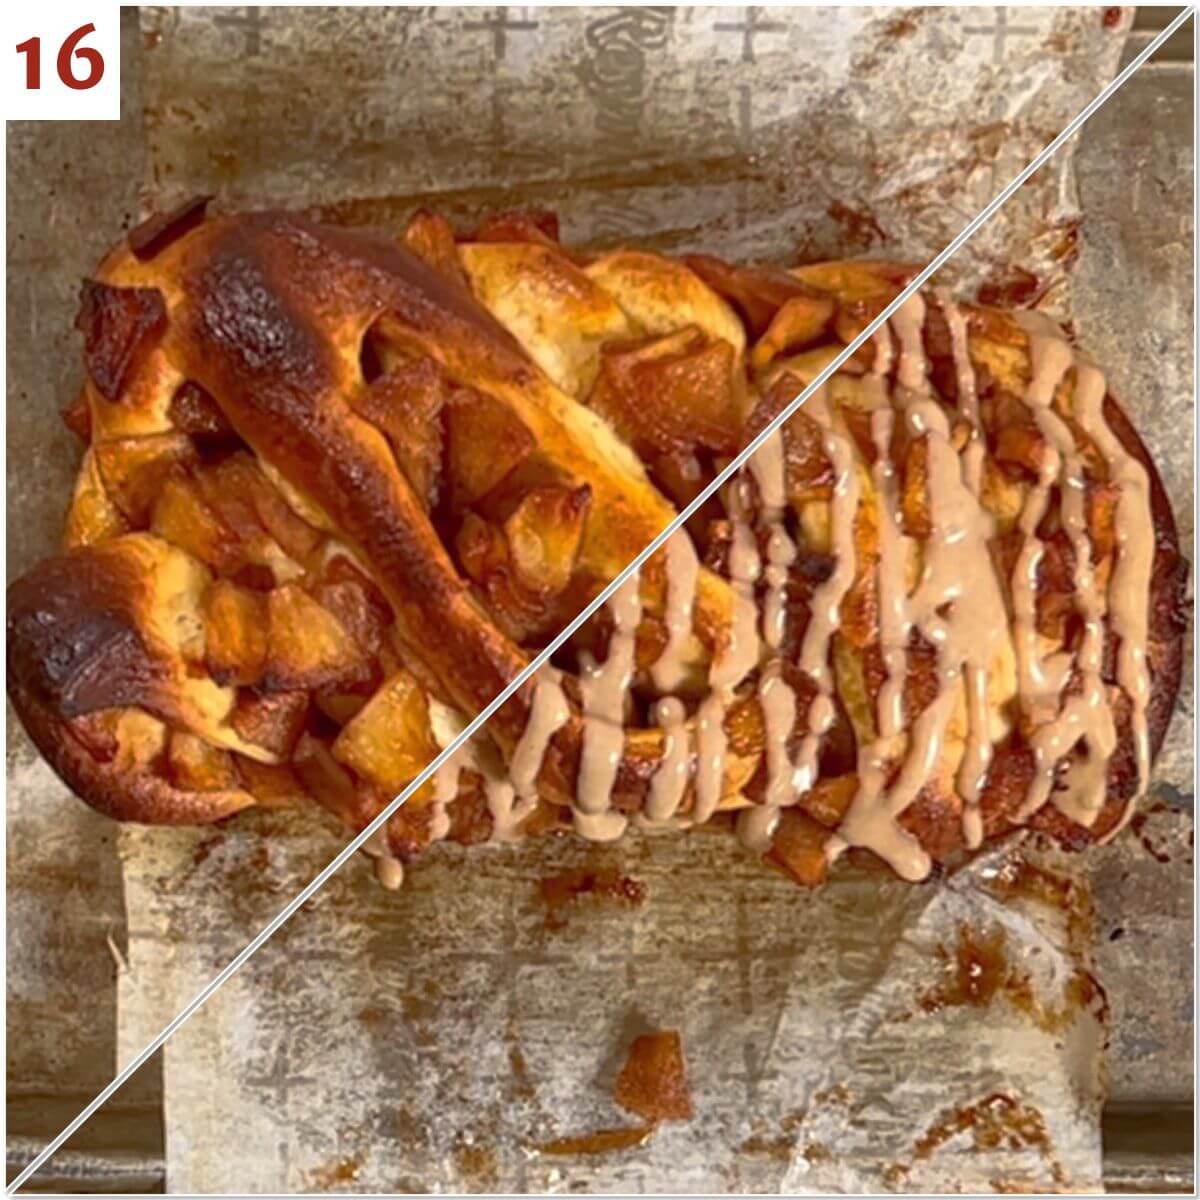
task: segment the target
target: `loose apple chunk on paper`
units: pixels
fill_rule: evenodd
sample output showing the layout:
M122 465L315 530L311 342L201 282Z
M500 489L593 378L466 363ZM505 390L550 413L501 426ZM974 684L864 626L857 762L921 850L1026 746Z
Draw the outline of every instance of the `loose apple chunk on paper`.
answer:
M402 670L391 677L352 720L344 727L333 746L333 754L340 761L390 795L396 794L434 758L439 750L431 728L427 699L424 692L410 674Z
M678 1031L656 1031L637 1037L631 1045L628 1058L617 1079L614 1090L614 1098L621 1107L652 1122L663 1120L688 1120L695 1114L687 1082L681 1039Z

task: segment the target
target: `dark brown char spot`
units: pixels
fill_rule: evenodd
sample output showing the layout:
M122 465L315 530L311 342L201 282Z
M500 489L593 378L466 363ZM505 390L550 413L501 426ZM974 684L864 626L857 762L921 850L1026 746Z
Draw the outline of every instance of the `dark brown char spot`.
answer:
M103 556L85 550L48 559L8 588L8 669L12 680L64 717L76 717L98 709L141 703L161 671L150 655L129 612L129 599Z
M152 259L169 245L199 225L204 219L212 195L199 195L189 199L170 211L153 215L129 233L128 244L135 256L144 262Z
M166 309L161 292L155 288L117 288L85 278L82 285L76 326L85 336L84 358L87 369L100 393L111 402L119 399L126 379L139 358L156 343L165 325Z

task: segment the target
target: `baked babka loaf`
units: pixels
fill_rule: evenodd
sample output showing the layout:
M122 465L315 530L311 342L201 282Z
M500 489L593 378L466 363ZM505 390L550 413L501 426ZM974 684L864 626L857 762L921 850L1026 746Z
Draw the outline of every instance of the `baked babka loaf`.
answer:
M8 681L13 702L40 750L81 798L116 819L155 823L213 822L250 806L315 802L360 830L913 277L909 267L879 262L831 262L784 270L623 250L594 254L564 249L547 214L502 214L463 239L427 212L396 236L367 236L280 213L208 217L198 202L144 224L111 252L81 291L86 384L66 418L87 445L67 523L66 548L8 590ZM437 839L477 842L567 831L606 841L635 826L683 828L719 820L802 883L817 884L844 852L881 859L907 880L1024 823L1075 846L1112 836L1134 811L1170 715L1179 680L1185 572L1168 503L1147 453L1094 365L1045 317L959 302L937 290L912 298L612 600L555 661L500 709L473 743L397 812L371 848L384 879Z

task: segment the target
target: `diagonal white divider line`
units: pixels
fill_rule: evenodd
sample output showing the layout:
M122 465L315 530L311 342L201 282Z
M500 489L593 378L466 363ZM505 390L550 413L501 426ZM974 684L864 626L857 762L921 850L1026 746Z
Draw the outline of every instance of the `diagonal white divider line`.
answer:
M425 769L358 834L179 1012L149 1044L121 1070L61 1133L54 1138L15 1178L6 1191L11 1195L83 1124L222 986L317 892L458 749L476 733L501 706L548 661L551 657L659 548L751 458L760 446L821 386L1013 196L1157 50L1194 13L1194 6L1188 6L1113 79L910 283L693 500L427 765Z

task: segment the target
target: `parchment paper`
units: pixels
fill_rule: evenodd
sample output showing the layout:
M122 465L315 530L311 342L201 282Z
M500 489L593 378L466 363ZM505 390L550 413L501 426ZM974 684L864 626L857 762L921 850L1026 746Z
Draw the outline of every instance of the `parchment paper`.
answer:
M345 871L167 1046L164 1063L168 1185L174 1190L987 1190L1002 1187L1097 1189L1103 997L1086 991L1092 906L1078 865L1050 864L1048 876L990 857L940 885L910 888L875 875L844 878L814 897L773 876L725 837L697 835L596 848L565 842L516 849L436 850L397 896L379 892L365 867ZM870 252L928 258L1113 75L1129 14L1106 23L1102 10L189 10L144 10L148 205L215 188L222 204L321 205L326 215L356 223L393 223L420 201L465 223L485 209L533 203L558 209L567 240L619 241L787 259ZM129 959L119 983L121 1047L134 1052L330 857L339 836L314 817L246 817L219 831L121 831L129 920ZM955 275L1017 298L1040 292L1064 316L1079 213L1067 155L1035 178L957 264ZM551 1139L633 1124L608 1098L625 1046L645 1026L681 1030L698 1115L616 1155L558 1157L537 1151ZM633 880L645 895L640 905L590 896L548 910L538 883L577 866ZM956 993L961 953L998 945L994 994Z

